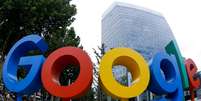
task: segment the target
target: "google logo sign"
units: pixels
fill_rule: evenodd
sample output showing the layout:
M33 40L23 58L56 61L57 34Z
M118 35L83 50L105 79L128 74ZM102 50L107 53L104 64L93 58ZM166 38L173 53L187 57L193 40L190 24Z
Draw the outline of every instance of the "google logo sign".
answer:
M184 100L184 90L190 90L191 94L191 100L194 100L194 90L198 88L200 84L199 79L195 77L197 70L195 63L190 59L184 59L181 55L177 46L175 42L171 41L165 48L167 53L158 52L148 64L143 57L137 52L129 48L115 48L107 52L101 59L99 76L100 84L103 90L109 95L122 101L128 101L129 98L135 97L141 94L147 89L153 93L161 97L157 99L154 99L154 101L180 101ZM3 81L5 85L8 90L17 94L17 100L20 101L23 99L21 97L25 94L29 95L39 90L42 86L51 94L55 96L60 97L65 101L70 101L70 99L79 98L87 92L91 86L93 77L93 66L89 56L88 56L86 52L81 49L73 47L65 47L57 49L53 52L46 58L42 55L29 56L25 55L30 51L34 50L38 50L42 53L46 52L48 48L47 44L40 36L34 35L28 35L20 40L12 47L7 56L5 62L3 66ZM60 85L59 78L60 74L64 68L67 64L73 64L79 66L80 72L78 77L75 82L70 85L66 86ZM116 65L123 65L132 73L133 82L131 86L124 86L117 82L114 77L112 73L112 67ZM25 67L29 72L23 80L17 80L17 69L21 67Z

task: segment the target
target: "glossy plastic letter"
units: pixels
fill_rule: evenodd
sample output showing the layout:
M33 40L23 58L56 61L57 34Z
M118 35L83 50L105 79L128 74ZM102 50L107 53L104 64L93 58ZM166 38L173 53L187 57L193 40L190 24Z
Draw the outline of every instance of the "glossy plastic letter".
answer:
M21 97L24 94L30 94L38 90L41 86L41 81L40 77L41 67L45 59L43 56L44 55L30 56L25 56L27 52L34 50L40 50L38 51L44 52L46 51L48 47L46 43L40 36L36 35L28 35L17 42L11 49L8 54L4 64L3 67L3 81L7 89L13 92L17 93L18 98L16 99L21 100L20 96ZM17 75L17 71L21 65L23 67L29 70L29 71L25 78L21 80L18 80Z
M182 81L182 84L184 89L188 89L189 87L189 83L186 70L185 67L184 60L182 56L178 46L175 40L172 40L165 48L167 53L170 55L175 55L177 62L177 64L179 68Z
M93 77L92 78L93 72L92 63L89 56L88 56L86 52L79 48L69 47L65 47L58 49L49 55L43 66L42 71L42 82L45 89L51 94L55 96L60 97L64 100L68 100L72 98L77 98L82 96L83 95L90 89ZM75 82L74 81L71 85L65 86L61 86L59 80L60 73L62 72L67 65L70 65L68 64L72 64L80 67L80 72L78 77Z
M148 65L144 59L140 54L133 50L129 48L116 48L107 52L103 57L100 64L100 82L103 89L106 93L113 97L121 99L121 101L125 101L128 100L128 99L139 95L145 91L148 85L150 76L149 69ZM124 65L132 74L133 81L132 85L128 87L126 86L124 86L117 82L114 77L112 71L113 66L115 66L116 65Z
M192 59L187 59L186 61L185 59L185 64L188 76L189 80L190 86L189 88L191 97L191 101L194 101L195 97L194 90L198 88L199 88L200 84L200 82L199 78L196 78L195 75L197 71L197 67L195 63L194 63Z
M181 85L182 85L181 77L179 71L176 61L175 57L174 56L170 56L166 53L157 53L151 61L150 66L151 77L149 85L149 90L155 94L159 96L161 95L162 97L160 99L156 99L153 101L182 101L184 100L183 89ZM163 96L162 95L165 95L165 97Z

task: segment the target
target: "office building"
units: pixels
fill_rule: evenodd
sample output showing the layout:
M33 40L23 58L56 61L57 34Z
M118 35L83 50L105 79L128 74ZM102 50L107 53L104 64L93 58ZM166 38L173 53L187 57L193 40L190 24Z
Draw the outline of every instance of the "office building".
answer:
M165 18L159 13L155 11L151 10L141 7L133 5L117 2L116 2L107 10L105 12L102 17L102 37L101 41L106 47L105 46L106 51L110 50L111 48L120 47L126 47L131 48L142 54L144 58L148 61L158 52L163 51L165 51L165 47L171 40L175 40L172 32ZM127 75L126 70L124 67L122 70L121 65L113 70L115 76L118 81L120 80L121 82L121 76L126 75ZM148 101L150 98L150 93L145 92L145 94L143 94L136 100L144 101ZM128 75L128 79L132 77Z

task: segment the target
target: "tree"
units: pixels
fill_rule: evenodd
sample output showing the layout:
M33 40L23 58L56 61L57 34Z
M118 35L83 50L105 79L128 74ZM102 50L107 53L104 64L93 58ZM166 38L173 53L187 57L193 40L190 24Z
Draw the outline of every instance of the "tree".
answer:
M96 94L96 99L99 101L105 101L106 99L106 95L101 88L99 84L100 84L99 81L99 69L100 61L102 57L105 53L106 50L104 49L106 48L105 44L102 44L100 48L98 45L98 50L94 49L93 48L95 56L97 62L98 63L94 64L93 72L94 70L93 81L93 85L95 89L96 93L95 96Z
M80 46L80 38L75 33L74 28L70 26L75 19L74 16L76 13L76 6L70 3L72 1L70 0L0 0L0 51L1 61L4 61L4 58L10 49L16 41L29 34L37 34L44 38L48 44L49 49L48 50L45 55L48 56L51 52L60 47L67 46L73 46L82 48L82 46ZM60 80L61 84L64 85L68 84L68 80L69 81L73 82L77 77L79 73L79 68L73 68L76 66L70 65L61 73ZM17 72L22 78L25 77L26 73L23 69ZM33 55L36 52L32 52Z
M2 44L0 47L2 58L6 55L8 51L15 42L24 36L28 34L38 34L43 37L44 37L46 41L47 41L50 48L47 54L51 52L53 50L59 47L61 47L69 44L71 42L68 42L69 38L67 34L68 33L69 33L74 36L74 29L69 27L74 20L75 20L74 16L76 13L76 9L75 5L71 4L70 3L71 0L1 0L0 3L0 44ZM79 45L79 37L73 37L71 38L76 38L72 40L78 42L72 42L73 46L77 46L78 43Z
M71 4L70 3L71 0L1 0L0 3L0 44L2 44L0 47L1 53L1 57L4 57L15 42L24 36L28 34L38 34L43 37L47 41L49 48L48 53L47 51L46 55L49 55L51 52L60 47L67 46L74 46L78 47L80 43L80 39L79 36L76 36L75 32L73 27L68 28L75 19L74 16L76 13L76 9L75 5Z

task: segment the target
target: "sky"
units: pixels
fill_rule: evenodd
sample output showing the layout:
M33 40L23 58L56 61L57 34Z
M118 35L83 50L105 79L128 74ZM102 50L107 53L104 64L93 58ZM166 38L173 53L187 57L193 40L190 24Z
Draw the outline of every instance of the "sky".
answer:
M115 2L122 2L131 4L139 6L160 12L164 16L173 32L183 56L184 57L193 59L197 66L199 71L201 71L201 46L198 45L201 44L201 0L72 0L72 3L76 5L77 7L77 14L75 17L76 19L72 26L74 27L76 32L81 38L81 43L84 47L84 48L89 54L93 61L95 55L93 52L93 48L97 49L97 47L101 45L101 22L102 16L105 10L106 10Z

